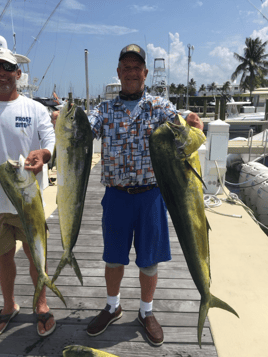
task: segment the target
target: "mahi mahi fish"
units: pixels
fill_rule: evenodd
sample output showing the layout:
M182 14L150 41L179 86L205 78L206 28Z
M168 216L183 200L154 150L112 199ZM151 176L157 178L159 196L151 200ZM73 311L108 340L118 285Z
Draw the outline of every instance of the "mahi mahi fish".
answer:
M35 310L38 299L44 285L48 286L63 302L66 305L63 297L59 290L51 281L46 272L47 240L47 228L39 185L33 172L24 169L25 159L21 154L18 161L9 160L1 165L0 166L0 182L6 194L16 209L18 213L24 229L32 258L38 273L38 279L34 294L33 305L33 312Z
M72 345L70 346L66 346L63 351L63 357L119 357L112 354L88 347L84 346L76 345Z
M189 126L182 117L179 117L180 121L180 126L170 122L164 123L152 133L149 139L149 147L153 168L160 191L166 204L193 280L201 296L198 324L198 343L201 348L201 337L204 324L209 308L214 307L222 308L238 316L234 309L227 304L210 293L210 276L209 243L208 235L209 225L206 218L204 206L201 173L201 169L197 149L206 139L202 131Z
M93 149L93 138L90 124L87 116L83 110L75 104L69 109L67 103L60 113L56 123L55 131L56 137L57 176L57 200L62 244L64 251L58 266L53 276L52 283L56 280L62 270L67 263L72 266L82 286L83 281L81 272L73 252L72 252L77 240L81 223L87 186L91 168Z

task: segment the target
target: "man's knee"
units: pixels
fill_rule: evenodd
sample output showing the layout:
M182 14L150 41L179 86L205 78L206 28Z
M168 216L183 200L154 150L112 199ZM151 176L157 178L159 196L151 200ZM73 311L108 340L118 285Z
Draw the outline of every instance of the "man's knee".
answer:
M123 264L115 263L107 263L106 261L106 266L109 268L117 268L121 266L123 266Z
M148 267L142 268L140 268L140 270L141 272L147 276L151 277L155 275L157 273L158 265L159 264L155 264Z

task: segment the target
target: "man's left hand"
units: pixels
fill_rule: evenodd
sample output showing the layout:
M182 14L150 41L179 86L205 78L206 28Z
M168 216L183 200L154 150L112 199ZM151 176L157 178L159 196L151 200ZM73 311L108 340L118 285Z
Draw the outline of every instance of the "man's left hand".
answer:
M40 172L42 171L43 165L44 163L48 162L51 156L49 150L45 149L39 149L41 150L37 150L31 151L25 161L25 169L31 171L36 175Z
M203 130L204 126L203 122L202 121L198 116L196 113L192 112L188 114L186 118L186 122L191 126L192 126L201 130Z

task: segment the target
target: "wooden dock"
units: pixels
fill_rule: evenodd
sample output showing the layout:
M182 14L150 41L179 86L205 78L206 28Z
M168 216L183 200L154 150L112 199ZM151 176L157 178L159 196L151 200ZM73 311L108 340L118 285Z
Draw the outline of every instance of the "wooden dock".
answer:
M197 341L197 325L200 296L192 280L172 224L169 219L172 261L159 264L159 278L154 300L154 312L164 331L165 341L161 347L153 347L148 343L142 328L137 319L140 296L138 269L135 264L135 251L131 250L131 263L125 269L125 274L121 287L121 303L123 310L123 317L112 325L102 334L96 337L89 337L86 333L87 324L106 304L106 291L104 275L105 264L102 260L103 245L101 220L102 208L100 203L104 193L104 188L100 183L100 173L101 167L99 162L93 169L90 176L81 228L74 252L83 275L84 287L81 286L71 267L66 266L55 283L65 298L67 305L67 309L58 297L47 288L47 296L48 302L57 322L57 328L53 334L45 338L39 337L36 331L36 321L32 311L32 305L34 289L29 274L28 261L22 249L16 254L17 276L15 284L15 292L16 302L21 306L21 311L10 323L4 334L0 336L0 357L18 357L22 356L37 357L61 357L64 346L76 344L95 348L112 353L120 357L148 356L207 357L218 357L212 337L208 319L206 320L202 338L202 349L199 348ZM50 232L50 236L48 240L48 264L49 276L52 277L62 254L62 249L57 209L47 220ZM0 307L4 304L0 293Z
M268 147L266 150L265 146L265 142L259 141L255 141L254 139L251 144L246 141L240 140L232 140L228 142L228 154L245 154L250 152L254 154L262 155L265 151L268 152Z

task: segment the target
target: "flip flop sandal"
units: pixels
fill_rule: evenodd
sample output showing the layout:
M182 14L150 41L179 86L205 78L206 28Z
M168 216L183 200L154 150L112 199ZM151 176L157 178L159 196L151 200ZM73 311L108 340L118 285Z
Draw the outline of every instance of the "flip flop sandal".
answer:
M52 313L48 312L43 314L37 314L36 312L37 320L38 322L42 322L44 326L49 319L50 318L55 316ZM37 326L37 332L39 336L44 337L50 335L55 330L56 326L56 321L55 323L51 328L51 329L42 334L40 333L38 327L38 323Z
M5 327L0 331L0 335L4 332L12 318L13 318L18 314L20 310L20 306L18 305L17 304L17 309L14 310L13 313L10 314L0 315L0 319L0 323L6 323ZM1 311L0 309L0 314L1 314L2 309Z

